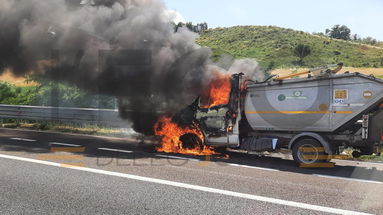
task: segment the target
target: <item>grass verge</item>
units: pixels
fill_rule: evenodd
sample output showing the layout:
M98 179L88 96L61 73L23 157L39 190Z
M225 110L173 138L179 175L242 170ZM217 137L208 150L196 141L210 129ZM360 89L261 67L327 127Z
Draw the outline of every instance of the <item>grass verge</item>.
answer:
M361 156L358 160L367 161L379 162L383 162L383 155L365 155Z
M346 155L351 159L349 160L361 161L378 162L383 162L383 156L382 154L380 155L375 154L371 155L363 155L358 158L353 158L352 156L352 152L355 150L352 148L347 148L345 149L344 149L342 154Z

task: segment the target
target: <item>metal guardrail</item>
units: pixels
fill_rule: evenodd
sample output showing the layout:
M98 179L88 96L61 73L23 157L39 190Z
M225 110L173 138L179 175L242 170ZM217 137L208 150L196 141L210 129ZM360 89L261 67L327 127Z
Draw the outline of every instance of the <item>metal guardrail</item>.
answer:
M121 119L117 110L100 109L82 108L72 108L56 107L34 106L12 105L8 105L0 104L0 119L22 119L26 120L49 121L68 122L73 123L94 124L115 127L128 127L128 122Z

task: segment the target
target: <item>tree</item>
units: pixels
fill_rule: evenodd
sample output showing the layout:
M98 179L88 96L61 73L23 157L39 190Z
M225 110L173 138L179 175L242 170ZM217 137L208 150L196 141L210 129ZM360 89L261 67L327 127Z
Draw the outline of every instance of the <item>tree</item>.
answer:
M309 55L311 54L311 50L310 46L302 44L300 44L296 46L294 50L294 55L299 58L299 61L298 61L301 66L303 63L303 59Z
M311 34L320 36L324 36L326 35L322 32L314 32Z
M372 45L376 45L378 41L375 39L371 37L367 37L363 39L362 42L368 44Z
M186 26L190 31L194 31L194 26L192 22L188 22L187 21Z
M361 37L357 34L353 34L352 37L353 40L356 41L360 41L361 39Z
M198 25L193 25L193 23L192 22L188 22L184 23L181 22L176 25L174 22L173 24L175 32L177 32L179 28L183 27L187 27L190 31L197 33L200 33L204 31L208 30L208 24L206 22L197 24Z
M350 40L351 32L351 31L348 27L344 25L340 26L341 25L335 25L330 29L326 29L326 35L327 35L332 38L347 40Z
M185 26L185 24L181 22L180 22L177 24L173 23L174 27L174 32L178 32L178 29L184 26Z
M202 32L208 30L208 25L205 21L204 23L201 23L197 24L197 30L198 32Z

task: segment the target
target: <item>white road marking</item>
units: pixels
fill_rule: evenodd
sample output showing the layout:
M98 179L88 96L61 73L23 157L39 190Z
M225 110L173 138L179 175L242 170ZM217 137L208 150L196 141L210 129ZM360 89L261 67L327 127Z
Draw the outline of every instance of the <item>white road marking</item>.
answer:
M154 156L165 158L177 159L184 160L199 161L204 161L202 160L197 159L182 157L175 156L165 155L156 155Z
M337 176L325 175L317 174L313 174L311 175L321 177L328 178L337 179L353 181L360 182L372 183L377 184L383 184L383 182L370 180L360 179L344 177Z
M75 147L79 147L82 145L72 144L65 143L53 142L48 143L51 145L55 145L70 146Z
M133 153L133 151L122 150L118 149L103 148L98 148L99 150L108 151L118 152L129 153Z
M135 180L152 183L177 187L193 190L223 195L247 199L275 204L287 206L300 208L304 209L324 212L338 214L366 215L368 213L365 213L354 211L321 206L304 203L261 196L231 191L207 187L166 180L154 178L140 176L123 173L109 171L98 169L89 168L83 167L77 167L64 165L64 166L58 163L27 158L20 157L0 154L0 158L22 161L41 164L46 165L59 167L87 172L95 173L104 175L120 177Z
M32 142L36 142L37 140L30 139L20 138L11 138L9 139L21 141Z
M243 165L239 164L229 163L230 166L242 167L247 168L257 169L269 171L280 171L276 169L266 168L253 166Z

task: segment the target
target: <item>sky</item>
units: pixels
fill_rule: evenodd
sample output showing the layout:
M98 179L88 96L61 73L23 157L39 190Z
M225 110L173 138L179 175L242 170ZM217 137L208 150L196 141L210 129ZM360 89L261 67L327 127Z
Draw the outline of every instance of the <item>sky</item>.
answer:
M379 40L383 41L383 0L163 0L168 9L177 11L181 14L184 20L195 23L208 22L209 28L222 27L227 27L241 25L270 25L301 30L307 32L324 32L326 28L330 28L337 24L345 25L349 27L353 34L357 34L363 37L370 36Z

